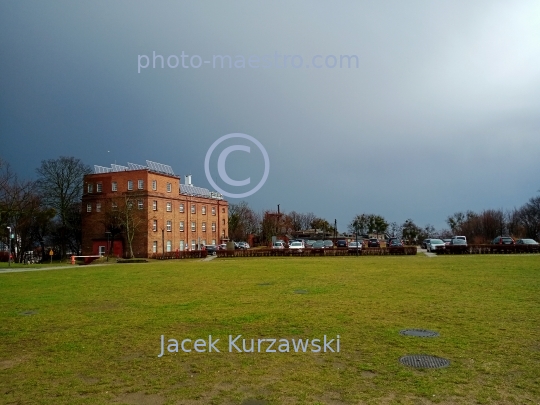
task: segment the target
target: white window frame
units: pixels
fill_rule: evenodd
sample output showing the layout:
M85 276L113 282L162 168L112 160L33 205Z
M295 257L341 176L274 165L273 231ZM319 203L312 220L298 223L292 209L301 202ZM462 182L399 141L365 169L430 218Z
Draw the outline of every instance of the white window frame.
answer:
M215 216L216 214L216 207L212 207L212 215Z
M172 183L169 183L168 181L167 186L167 192L170 192L168 193L172 192Z
M202 232L206 232L206 222L202 222Z
M111 184L111 189L113 192L117 191L118 187L117 189L117 182L115 181L114 180Z
M170 220L169 219L166 223L166 228L167 232L171 232L172 230L172 221Z
M153 220L152 230L155 232L157 232L157 220Z
M212 232L215 232L216 230L216 222L212 222Z
M143 200L138 200L138 209L141 210L144 208Z
M101 212L101 203L96 203L96 212Z
M133 189L133 182L132 180L128 180L127 186L127 190L130 191L134 190Z
M166 252L171 252L172 250L172 242L171 240L167 240L166 243Z
M155 190L153 191L157 190L157 180L152 180L152 190Z
M185 249L185 242L184 240L180 240L179 243L179 249L180 251L184 251Z
M172 212L172 204L171 202L167 202L166 205L166 211L168 212Z
M101 193L102 191L102 183L97 183L96 186L96 192Z
M192 214L196 214L196 206L197 205L193 204L191 206L191 212Z
M93 204L89 203L87 205L87 211L88 213L92 212L92 205Z
M179 228L180 232L184 232L184 221L180 221Z
M202 207L202 215L206 215L206 207L204 204Z
M191 231L194 232L196 231L196 221L192 221L191 224Z
M183 203L182 202L179 206L179 211L180 213L184 213L185 208Z
M157 200L153 200L152 207L154 211L157 211Z
M157 241L153 241L152 250L153 253L157 253L158 242Z
M87 192L89 193L93 193L93 185L92 183L88 183L87 186Z
M144 188L144 180L140 179L138 181L138 188L139 190L143 190Z
M196 249L196 240L192 240L191 245L191 249L194 250Z

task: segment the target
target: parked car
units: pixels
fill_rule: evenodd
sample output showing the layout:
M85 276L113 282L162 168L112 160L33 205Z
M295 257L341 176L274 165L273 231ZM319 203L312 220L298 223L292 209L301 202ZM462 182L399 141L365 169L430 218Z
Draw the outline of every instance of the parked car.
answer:
M302 242L296 241L289 243L289 249L302 251L305 247L304 243Z
M243 249L249 249L250 247L250 245L246 242L238 242L237 244L238 248Z
M285 245L283 241L277 241L273 243L272 248L273 249L285 249Z
M227 246L227 244L225 243L223 244L221 244L218 246L219 250L226 250Z
M427 249L427 244L429 241L429 239L425 239L423 240L421 245L423 249Z
M437 250L440 250L445 249L445 243L443 240L439 239L429 239L427 243L427 248L428 252L433 252Z
M442 239L446 246L449 246L452 240L452 239L445 238L447 239Z
M492 244L499 244L514 245L515 243L514 239L510 237L497 236L491 243Z
M312 248L315 249L322 249L326 248L324 241L316 241L312 244Z
M333 248L334 246L333 241L329 240L324 240L323 243L324 241L325 248Z
M536 241L532 239L520 239L516 241L516 244L521 245L538 245L540 244Z
M362 248L362 242L358 242L354 241L355 242L350 242L348 245L349 250L361 250Z
M378 239L374 238L370 238L368 242L368 247L380 247L380 243Z
M342 248L347 247L347 241L345 240L338 240L336 244L336 245L338 248Z
M394 239L392 239L388 245L388 247L403 247L404 245L401 241L396 238Z
M305 246L308 247L312 247L312 245L317 241L313 240L309 240L305 241Z
M218 246L214 245L206 245L205 248L207 252L208 255L215 255L217 250L219 249Z
M461 239L457 238L453 238L455 239L451 239L450 246L467 246L467 244L466 240Z

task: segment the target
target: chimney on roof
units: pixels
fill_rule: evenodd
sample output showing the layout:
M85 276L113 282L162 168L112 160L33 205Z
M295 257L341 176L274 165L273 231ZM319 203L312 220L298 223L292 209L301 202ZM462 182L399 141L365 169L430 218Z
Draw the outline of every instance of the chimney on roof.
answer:
M191 180L191 175L186 175L185 178L185 184L188 185L192 185Z

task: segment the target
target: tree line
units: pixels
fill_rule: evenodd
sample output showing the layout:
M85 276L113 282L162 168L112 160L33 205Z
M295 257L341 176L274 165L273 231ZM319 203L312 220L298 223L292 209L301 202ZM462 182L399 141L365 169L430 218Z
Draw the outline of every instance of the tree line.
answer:
M82 241L81 216L81 202L83 182L83 176L91 172L91 168L74 157L62 156L56 159L43 160L36 170L37 178L33 180L23 180L14 172L8 162L0 158L0 222L3 247L9 246L11 242L13 261L22 262L24 258L24 252L33 251L38 246L43 258L47 258L51 248L56 256L65 257L68 252L80 253ZM8 227L12 229L10 236Z

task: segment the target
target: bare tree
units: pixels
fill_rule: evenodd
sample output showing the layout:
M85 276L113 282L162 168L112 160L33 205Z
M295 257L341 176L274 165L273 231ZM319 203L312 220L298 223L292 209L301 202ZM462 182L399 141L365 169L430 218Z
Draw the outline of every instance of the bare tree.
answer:
M61 254L64 258L66 254L66 245L67 235L70 229L70 225L69 216L74 204L80 203L83 189L83 176L92 172L90 166L83 164L80 160L73 157L68 157L62 156L57 159L42 160L40 167L36 171L38 175L37 185L39 189L45 205L55 209L59 219L61 236Z

